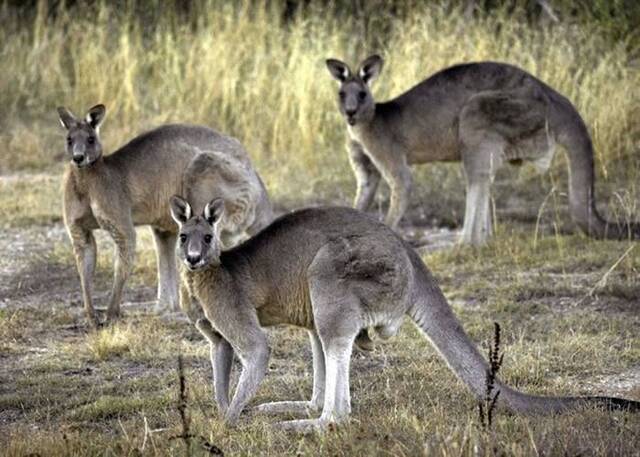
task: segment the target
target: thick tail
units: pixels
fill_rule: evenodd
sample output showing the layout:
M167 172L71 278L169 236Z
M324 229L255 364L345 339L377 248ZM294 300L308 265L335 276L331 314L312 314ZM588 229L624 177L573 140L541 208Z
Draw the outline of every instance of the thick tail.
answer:
M564 111L564 122L558 136L559 143L563 145L568 152L570 174L569 183L570 211L572 218L585 233L596 238L607 239L640 239L640 222L618 222L608 221L601 217L596 208L594 185L595 178L594 169L594 153L592 141L583 120L570 103Z
M470 389L478 399L484 398L486 391L486 378L489 366L474 344L466 334L430 273L415 251L408 247L414 268L416 286L413 292L413 304L408 313L436 348L452 370ZM514 390L496 379L495 388L500 391L498 404L518 413L529 414L546 414L563 411L585 405L598 405L610 410L619 409L640 411L640 402L624 399L605 397L551 397L530 395Z

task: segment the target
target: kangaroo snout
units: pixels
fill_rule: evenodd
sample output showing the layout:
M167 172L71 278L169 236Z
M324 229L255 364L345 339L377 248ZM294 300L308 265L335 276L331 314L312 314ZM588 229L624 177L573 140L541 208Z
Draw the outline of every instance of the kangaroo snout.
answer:
M72 150L72 158L73 162L79 165L83 162L86 156L86 151L84 145L78 144L74 144Z
M202 258L200 254L190 254L186 256L186 260L189 265L193 267L194 266L195 266L200 262Z

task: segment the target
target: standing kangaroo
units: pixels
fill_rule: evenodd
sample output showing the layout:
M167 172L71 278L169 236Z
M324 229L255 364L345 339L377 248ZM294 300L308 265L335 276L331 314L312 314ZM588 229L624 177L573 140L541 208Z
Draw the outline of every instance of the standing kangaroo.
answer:
M206 127L183 125L166 125L138 136L112 154L104 157L98 133L106 112L104 105L96 105L88 111L85 119L78 119L66 108L58 108L59 120L67 131L67 151L71 159L64 176L64 221L72 243L81 282L85 310L90 323L97 326L98 322L92 302L92 287L97 251L92 231L99 228L108 231L116 245L114 277L107 313L108 319L117 318L123 289L133 263L135 248L135 225L150 225L154 236L158 268L158 308L176 309L178 302L178 279L175 255L176 226L169 215L168 198L176 193L184 193L196 207L202 208L214 195L223 197L228 213L220 225L220 235L227 245L232 245L243 232L251 235L269 223L273 217L266 191L246 152L236 139L222 135Z
M191 291L202 305L206 319L197 320L196 326L210 342L216 402L226 421L232 424L256 392L266 372L270 350L262 326L289 324L307 329L311 340L314 376L311 400L266 403L257 408L265 412L289 412L322 411L318 419L283 422L283 427L296 429L321 428L332 422L344 421L350 413L349 368L352 345L359 332L366 327L374 327L383 339L395 335L407 314L415 322L456 374L479 398L483 397L486 387L487 364L458 322L436 282L415 251L392 230L364 213L348 208L318 208L301 210L281 217L251 239L228 251L221 251L216 228L223 215L223 202L217 199L206 205L202 215L195 215L187 202L174 196L171 201L172 215L180 227L177 249L179 258L187 267ZM611 408L640 409L640 402L606 397L546 397L527 395L497 382L500 404L518 413L550 413L589 403L599 404ZM229 380L233 353L241 360L242 370L233 399L229 402Z
M412 180L409 165L438 161L462 161L467 181L466 205L462 241L480 245L490 236L492 229L490 207L490 185L495 174L505 161L520 163L524 160L532 161L541 172L547 170L551 163L557 142L567 150L570 170L570 211L573 219L586 234L599 238L640 238L640 223L622 224L608 222L599 215L595 207L593 146L585 123L569 100L530 74L516 67L502 63L486 62L457 65L440 71L396 98L384 103L375 103L369 85L379 74L383 65L382 57L373 55L363 61L355 75L344 62L332 58L325 61L330 72L339 83L339 107L348 124L350 161L357 180L357 190L354 207L366 211L373 199L382 174L391 191L390 205L385 222L395 229L407 208Z

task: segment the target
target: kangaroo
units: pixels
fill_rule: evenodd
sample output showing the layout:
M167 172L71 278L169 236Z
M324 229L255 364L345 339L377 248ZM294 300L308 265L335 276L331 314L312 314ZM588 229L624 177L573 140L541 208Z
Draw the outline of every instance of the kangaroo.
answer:
M270 351L263 326L286 324L306 329L309 333L313 355L313 392L309 401L286 401L261 404L257 409L266 413L321 411L320 418L282 422L281 427L297 430L323 429L328 423L344 421L350 413L349 366L354 339L364 328L373 327L383 339L397 334L405 315L409 316L432 343L458 377L480 398L484 396L488 365L461 326L433 277L413 248L391 229L368 215L350 208L318 208L298 210L277 219L257 235L230 250L221 250L216 228L224 213L224 204L218 198L207 204L201 215L196 215L185 200L174 196L171 201L172 214L180 228L176 254L186 267L192 293L197 297L206 317L197 321L196 326L210 343L215 399L227 423L234 423L256 392L267 368ZM606 397L547 397L528 395L497 382L501 406L519 413L552 413L591 403L611 408L640 409L640 402ZM233 353L240 359L242 370L233 399L229 402L229 378Z
M401 95L384 103L375 103L370 87L383 68L383 59L376 54L364 60L355 74L345 62L334 59L325 60L329 71L339 83L339 108L347 123L349 158L357 180L357 191L353 206L364 211L371 205L382 175L391 190L390 204L385 222L393 228L397 227L407 207L412 183L410 165L438 161L462 161L467 183L467 192L462 241L476 245L484 243L493 231L490 211L490 187L495 174L505 161L515 164L530 160L542 173L550 167L556 144L562 145L568 153L570 172L570 212L575 223L588 235L599 238L640 238L640 224L611 223L600 216L595 206L593 145L584 121L569 100L524 70L504 63L484 62L456 65L438 72Z
M264 185L253 168L247 153L236 139L222 135L206 127L185 125L166 125L138 136L112 154L105 156L99 137L99 130L107 111L101 103L91 108L84 119L77 119L67 108L58 108L60 122L67 132L66 147L70 162L66 168L63 181L63 208L64 222L72 244L80 278L85 310L90 324L99 326L92 302L92 286L97 252L92 230L103 229L109 232L116 245L114 277L107 313L107 319L117 318L123 289L133 263L136 237L134 226L151 225L155 242L158 270L158 309L176 309L178 302L178 280L175 255L175 243L177 228L169 214L168 202L170 195L183 192L201 209L214 195L223 197L228 214L220 224L220 236L227 247L235 244L244 233L251 236L274 218Z

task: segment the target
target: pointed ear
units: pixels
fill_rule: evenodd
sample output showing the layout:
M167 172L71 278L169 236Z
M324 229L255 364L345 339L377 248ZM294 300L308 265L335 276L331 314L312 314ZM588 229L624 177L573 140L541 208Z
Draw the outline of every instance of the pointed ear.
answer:
M216 198L209 203L205 206L203 215L209 224L213 225L219 221L222 216L224 212L224 201L220 198Z
M352 73L348 65L343 62L339 60L333 59L326 59L326 65L329 71L334 78L340 82L346 81L352 74Z
M103 104L99 104L90 108L85 118L86 122L95 130L98 130L105 117L106 113L106 109Z
M360 77L365 83L369 85L380 73L382 69L384 61L379 55L372 55L363 61L360 66L358 73Z
M57 110L59 117L60 122L63 127L68 130L77 123L77 119L75 117L67 108L63 107L58 107Z
M192 209L190 205L187 201L182 198L178 196L172 196L170 200L170 205L171 213L172 217L179 227L192 217Z

